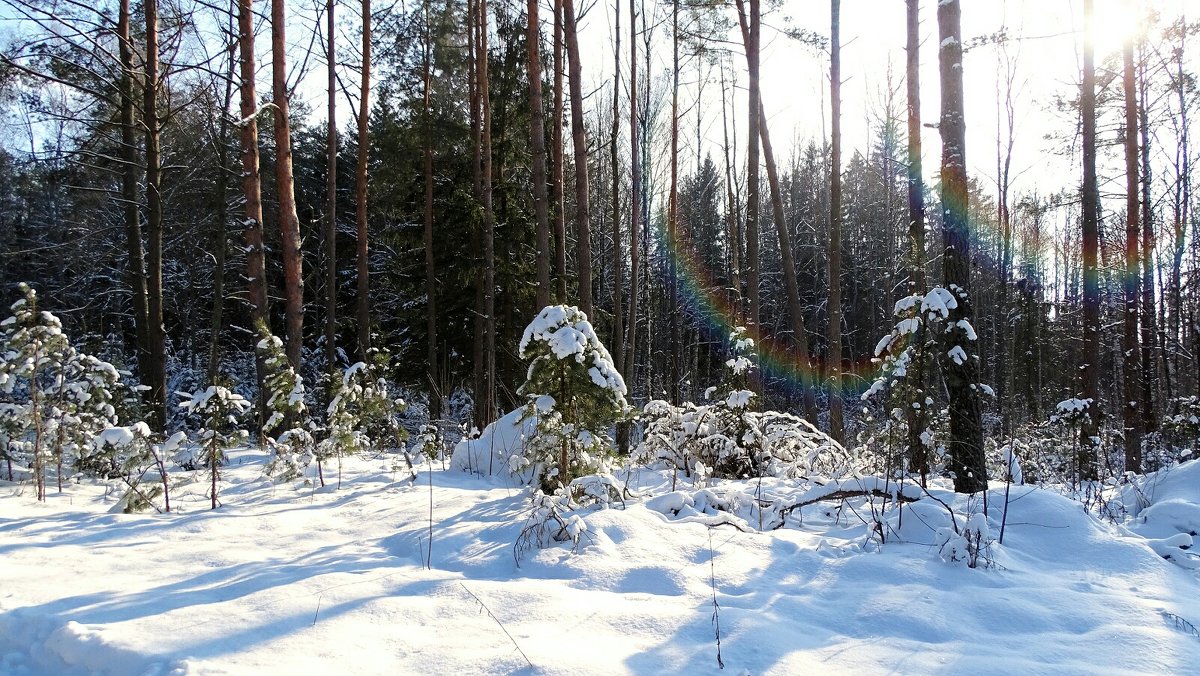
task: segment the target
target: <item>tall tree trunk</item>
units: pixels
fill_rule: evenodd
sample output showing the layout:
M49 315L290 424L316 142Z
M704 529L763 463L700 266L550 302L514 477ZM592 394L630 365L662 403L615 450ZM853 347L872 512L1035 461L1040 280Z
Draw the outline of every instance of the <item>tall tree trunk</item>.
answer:
M1148 99L1146 67L1146 48L1143 40L1140 54L1139 73L1139 118L1142 204L1141 275L1142 322L1141 327L1142 374L1140 399L1143 431L1150 432L1158 430L1158 422L1154 403L1158 389L1158 355L1155 351L1158 335L1155 302L1154 267L1156 262L1154 225L1151 192L1152 179L1150 157L1150 142L1148 122Z
M583 104L581 59L577 33L577 19L574 0L562 0L564 24L564 36L569 66L569 87L571 111L571 123L575 170L576 205L577 267L579 286L579 307L593 322L592 294L590 216L586 141Z
M479 78L478 88L482 110L482 163L484 222L483 244L484 248L484 277L483 281L485 328L484 358L485 362L485 396L483 402L487 423L493 420L496 407L495 390L496 361L495 280L494 218L492 191L493 173L492 142L492 115L488 63L488 27L487 0L479 0L477 14L479 42L476 72Z
M159 87L158 0L144 0L146 39L144 94L144 110L147 211L148 265L147 273L149 365L148 369L150 393L150 421L153 429L165 430L166 363L163 306L163 215L161 185L160 120L157 105Z
M724 68L721 72L723 140L723 153L725 161L726 187L726 229L727 253L730 270L730 304L734 309L735 321L742 322L743 310L739 253L741 240L738 225L738 206L735 199L734 188L736 181L732 164L729 127L727 116L726 86L724 78Z
M268 300L263 235L263 220L257 120L258 106L255 83L256 69L252 0L238 0L239 14L240 90L240 147L242 163L242 187L244 202L244 235L247 249L246 266L251 322L255 326L266 321ZM260 419L264 420L265 398L262 394L263 390L264 369L261 357L256 356L256 372L259 395L258 407Z
M639 305L639 277L640 269L639 234L641 210L641 164L639 156L637 55L637 16L633 0L629 0L630 27L629 113L631 178L630 185L630 301L625 340L623 373L632 391L636 350L637 324Z
M799 293L791 235L786 219L780 181L772 147L765 111L760 93L757 113L759 138L762 148L763 160L766 166L775 228L780 250L790 323L796 354L796 361L800 366L800 383L803 390L803 404L806 417L815 421L817 416L815 398L810 377L812 371L806 330ZM744 45L749 45L750 41L748 22L744 8L744 0L737 1L739 23Z
M906 55L908 188L908 250L906 258L909 269L908 294L924 296L927 291L925 268L925 210L921 140L920 85L920 43L919 0L906 0ZM914 363L917 368L909 367L909 377L915 380L915 394L922 399L919 408L908 406L906 412L908 431L908 453L912 471L918 473L923 479L929 474L928 451L922 437L927 425L927 408L922 401L929 375L924 368L924 335L918 333L913 339L919 357Z
M960 13L959 0L940 0L937 10L939 33L939 67L941 83L941 115L939 128L942 139L941 194L944 241L943 268L944 285L955 295L957 306L949 311L948 330L943 337L943 358L950 412L950 460L956 492L973 493L986 489L987 479L983 443L978 377L978 361L966 328L974 317L969 293L971 248L968 218L968 182L967 177Z
M624 274L624 259L621 238L621 212L619 163L620 103L621 5L620 0L614 3L615 16L614 31L614 66L612 100L612 114L610 138L610 160L612 177L611 198L612 202L613 274L613 307L614 329L612 342L614 363L618 370L624 372L624 315L623 300Z
M1100 318L1098 200L1099 196L1096 169L1096 103L1095 98L1093 0L1084 0L1085 30L1081 103L1083 159L1082 209L1083 285L1083 330L1081 376L1081 397L1090 403L1081 428L1080 449L1077 461L1081 480L1093 480L1098 478L1097 445L1100 412L1098 387L1099 367Z
M229 169L228 164L228 146L229 110L232 100L234 73L236 66L236 41L229 44L229 61L218 132L217 147L219 169L215 186L215 195L217 206L214 251L215 256L213 300L210 325L210 342L208 372L208 382L215 382L219 371L223 322L223 312L225 299L224 278L228 240L227 226L228 216L227 200ZM234 36L231 25L229 35ZM231 23L234 17L230 14Z
M281 254L283 263L285 290L285 308L288 360L298 371L301 365L303 332L303 283L298 214L295 201L287 83L285 27L286 0L271 0L273 90L276 154L276 189L279 206L279 222L281 233Z
M527 0L527 65L530 96L530 105L533 195L536 224L537 270L537 286L535 298L535 313L551 303L552 291L550 273L551 259L547 189L544 108L542 94L540 51L539 6L537 0Z
M564 143L562 134L564 118L564 73L563 0L554 0L554 46L553 127L551 133L551 201L555 208L554 219L556 275L557 279L557 302L567 304L568 296L567 288L566 237L564 193Z
M358 344L360 357L365 361L371 346L370 324L369 261L369 236L367 224L368 178L367 172L369 152L369 106L372 22L370 0L362 0L362 63L359 108L357 124L356 209L357 306Z
M747 323L757 330L760 317L759 272L759 131L760 81L759 77L761 20L760 0L748 0L750 6L747 48L748 76L748 132L746 221L745 225L746 255L743 265L747 283L748 311Z
M327 210L324 236L325 240L326 275L325 286L325 349L326 367L332 374L336 366L336 335L337 293L338 289L336 244L337 228L337 159L338 144L336 122L336 97L337 91L335 37L335 0L326 0L327 38L327 142L326 150L327 172Z
M121 64L121 74L119 79L120 99L122 177L121 190L122 211L127 247L127 266L133 306L137 364L139 380L146 384L151 382L150 370L148 296L145 254L142 236L138 195L138 166L133 83L134 75L134 49L130 35L131 13L129 0L120 0L117 34Z
M840 443L844 442L843 403L841 389L842 366L841 333L842 312L841 307L841 233L842 215L841 192L841 115L840 86L841 82L840 49L840 0L831 0L830 73L831 117L830 228L829 253L829 285L828 308L830 435Z
M680 403L680 350L677 256L684 255L684 243L680 241L678 231L678 194L679 108L678 104L680 63L679 54L679 0L672 1L672 84L670 142L670 178L668 208L668 244L666 252L670 294L669 301L669 328L667 354L669 361L670 394L672 404Z
M1138 106L1134 71L1133 40L1131 36L1125 40L1123 51L1123 78L1125 117L1125 136L1127 211L1125 273L1123 277L1124 304L1123 339L1123 423L1125 435L1125 471L1141 472L1141 441L1142 431L1139 407L1137 403L1142 368L1139 351L1138 336L1138 285L1140 274L1138 255L1140 234L1139 223L1138 127L1137 110Z
M430 388L430 418L436 420L441 418L442 393L438 366L437 280L433 244L433 204L434 198L433 149L434 144L431 105L431 76L433 51L430 6L427 1L424 5L425 19L425 38L423 48L423 115L424 137L423 160L424 185L423 240L427 304L426 320L427 324L427 377ZM531 66L531 78L540 78L534 75Z

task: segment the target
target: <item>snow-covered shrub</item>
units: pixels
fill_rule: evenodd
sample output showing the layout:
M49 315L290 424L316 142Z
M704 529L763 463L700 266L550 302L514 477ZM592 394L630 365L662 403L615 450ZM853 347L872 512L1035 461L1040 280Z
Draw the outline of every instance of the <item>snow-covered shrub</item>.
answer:
M263 384L267 417L260 431L262 441L270 451L271 455L264 472L278 481L290 481L301 477L316 455L316 448L313 434L314 426L305 403L305 388L302 380L290 364L281 339L271 334L264 321L258 324L260 339L256 347L263 364L264 373ZM275 431L285 427L276 437Z
M240 395L222 386L214 385L191 394L179 393L183 400L179 406L187 417L199 421L199 428L191 446L181 446L175 460L186 469L208 468L211 481L211 506L214 510L217 505L217 486L219 478L219 468L224 461L226 451L246 441L248 434L242 427L242 419L251 408L251 404Z
M515 459L516 463L533 467L533 477L546 493L565 488L573 478L603 470L611 445L608 428L629 415L629 407L625 400L626 386L609 353L596 335L585 314L574 306L557 305L545 307L525 330L519 348L519 356L530 361L526 381L517 392L528 400L521 414L521 421L536 420L536 434L528 441L525 454ZM511 467L515 473L524 467Z
M550 495L537 491L533 496L531 509L514 545L514 556L519 564L524 553L532 549L546 547L556 543L570 542L574 547L578 547L582 537L588 533L587 525L580 515L572 513L574 506L569 496L563 493Z
M401 426L399 416L405 408L404 400L391 394L388 381L382 376L390 356L380 351L374 351L369 362L358 362L347 368L330 388L333 397L327 408L328 420L328 436L317 445L316 456L319 464L328 459L337 459L339 464L343 456L396 449L407 457L404 441L408 438L406 430Z
M39 499L45 499L45 478L48 465L52 462L58 466L58 479L61 490L64 462L75 460L87 453L91 439L97 432L117 422L113 402L117 400L120 376L111 364L75 350L63 332L61 321L51 313L38 310L36 293L30 286L21 284L23 297L12 305L13 315L0 322L0 438L0 450L9 466L9 475L13 461L26 461L31 467Z
M170 510L169 477L165 464L165 450L154 444L152 432L145 423L140 422L127 427L112 427L102 430L92 441L93 452L89 458L98 465L111 467L109 478L121 479L126 489L114 510L129 513L143 511L150 508L160 512ZM152 480L158 483L148 485L147 475L153 470L157 474ZM161 497L165 506L160 510L156 502ZM176 443L181 433L172 438Z
M1180 458L1185 459L1194 459L1200 450L1200 397L1194 396L1176 398L1170 402L1169 407L1171 414L1164 416L1162 421L1164 430L1168 433L1172 441L1181 447Z
M772 411L758 412L751 409L755 394L746 388L753 365L753 342L740 327L730 334L731 356L726 362L725 376L721 384L706 391L710 403L697 405L689 402L678 406L659 400L648 402L643 411L645 430L642 442L636 450L638 460L645 463L664 462L673 469L681 469L700 480L708 476L737 479L768 476L799 476L813 472L834 475L847 470L849 458L842 447L802 418L787 413Z
M940 336L954 329L959 329L966 340L975 341L978 337L969 322L962 320L953 325L948 323L950 312L959 305L955 294L943 287L934 287L923 295L915 294L902 298L895 303L893 312L896 322L892 330L876 344L873 361L881 366L880 374L861 398L864 402L877 401L884 412L875 417L866 409L870 429L859 445L865 455L862 459L871 470L896 476L915 475L923 480L929 475L942 473L945 469L946 454L944 445L946 412L938 407L928 386L931 381ZM960 346L947 356L959 364L967 356ZM992 394L991 387L981 386L984 394Z

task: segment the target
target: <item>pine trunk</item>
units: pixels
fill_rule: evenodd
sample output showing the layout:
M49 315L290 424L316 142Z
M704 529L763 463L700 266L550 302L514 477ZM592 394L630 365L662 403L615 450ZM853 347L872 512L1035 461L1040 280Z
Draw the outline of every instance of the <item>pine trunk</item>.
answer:
M584 119L581 60L577 34L577 19L574 0L562 0L564 27L564 36L569 66L569 90L571 110L571 124L574 160L576 197L576 218L578 291L580 308L593 322L592 291L590 218L586 137Z
M286 0L272 0L271 7L272 39L272 62L276 157L276 189L279 206L279 222L281 234L281 254L284 272L287 355L292 367L299 370L301 366L303 331L303 284L299 224L295 199L289 113L289 96L287 84L285 25L286 19Z
M830 226L828 278L829 282L828 311L830 434L839 443L844 442L843 404L841 394L842 359L841 330L842 315L841 302L841 273L842 263L841 240L842 211L841 196L841 116L840 85L841 81L840 50L840 0L831 0L830 74L831 120Z
M359 107L357 123L356 207L357 313L359 357L366 361L371 345L370 322L369 241L367 211L368 189L369 125L369 105L372 21L370 0L362 0L362 64Z
M325 351L326 367L329 373L333 373L336 365L337 262L336 247L337 225L337 153L338 145L336 123L336 95L335 4L334 0L326 0L327 68L327 131L326 144L327 180L326 191L327 210L324 236L326 273L325 288Z
M550 273L551 256L550 245L549 205L547 199L547 182L544 109L542 94L542 72L540 58L539 6L537 0L527 0L527 65L530 96L530 105L533 197L536 223L537 271L537 285L535 299L535 314L551 303L552 292Z
M921 140L920 87L920 68L919 0L906 0L906 60L908 173L907 177L908 199L908 243L907 262L909 269L908 294L924 296L928 290L925 269L925 210ZM927 424L926 408L922 400L919 408L907 407L908 451L911 469L923 478L929 473L928 450L922 438ZM928 376L923 367L925 361L922 357L909 368L909 377L916 381L914 391L919 396L924 394ZM923 354L921 346L926 337L919 332L914 338L919 354Z
M1096 111L1093 45L1093 0L1084 0L1085 28L1081 105L1083 157L1082 209L1083 285L1083 330L1081 374L1081 398L1090 402L1080 432L1079 454L1077 460L1081 480L1093 480L1098 478L1099 470L1097 460L1099 409L1098 381L1099 377L1100 301L1098 258L1099 249L1098 202L1099 196L1096 169Z
M1137 402L1142 369L1138 340L1138 285L1140 274L1138 255L1140 234L1139 221L1139 159L1138 144L1137 93L1135 87L1133 43L1131 38L1126 40L1123 51L1123 80L1125 115L1125 137L1127 209L1125 261L1125 273L1123 277L1124 304L1123 339L1122 349L1124 353L1122 374L1123 392L1122 410L1125 439L1125 471L1141 472L1141 440L1142 432L1140 411Z
M941 194L944 244L943 265L944 285L957 299L957 306L949 312L948 325L951 329L943 335L943 366L949 398L950 420L950 438L948 447L955 491L962 493L973 493L987 489L987 479L983 444L977 355L965 328L974 317L969 294L971 245L968 218L968 188L965 135L960 8L958 0L940 0L937 10L940 46L939 63L942 98L939 128L942 139Z
M149 421L155 430L164 430L166 418L165 402L166 376L165 338L163 304L163 213L161 185L160 121L157 104L159 86L158 7L157 0L144 0L146 39L144 94L144 110L147 213L148 266L147 272L149 365L147 371L150 380L146 383L150 388L150 412Z
M242 163L242 187L244 203L244 236L246 244L246 271L251 322L256 326L266 321L268 300L264 253L260 166L257 120L257 97L255 83L256 68L252 0L239 0L240 102L240 147ZM261 395L263 389L264 370L261 358L256 356L256 372L259 396L258 406L260 417L264 420L265 397Z

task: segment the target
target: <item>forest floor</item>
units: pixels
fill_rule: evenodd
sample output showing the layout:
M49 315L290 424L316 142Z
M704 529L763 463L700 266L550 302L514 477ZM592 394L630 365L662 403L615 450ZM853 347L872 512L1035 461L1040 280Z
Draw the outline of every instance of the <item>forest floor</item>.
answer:
M127 515L108 512L117 500L98 483L72 484L37 504L28 485L0 484L0 674L542 674L697 674L718 672L717 623L725 672L734 674L863 673L1194 673L1200 659L1200 583L1197 572L1162 557L1162 538L1192 527L1200 508L1200 463L1183 464L1143 492L1153 506L1121 523L1099 520L1054 491L1013 486L1003 544L989 544L977 569L944 561L934 540L949 514L931 498L883 515L889 535L882 547L870 534L865 503L824 503L793 512L786 527L764 533L693 507L705 492L691 486L674 498L630 501L623 509L583 509L586 531L578 541L525 552L518 565L514 545L531 510L527 491L491 479L423 464L414 483L388 459L345 461L339 489L335 470L324 489L282 487L262 478L264 455L249 448L233 453L223 476L220 508L210 512L202 480L176 492L172 514ZM666 475L644 470L625 478L642 493L662 495L670 488ZM724 489L785 494L800 487L780 481L723 485ZM989 504L990 538L997 537L1004 491L998 483ZM962 511L972 506L942 489L931 493Z

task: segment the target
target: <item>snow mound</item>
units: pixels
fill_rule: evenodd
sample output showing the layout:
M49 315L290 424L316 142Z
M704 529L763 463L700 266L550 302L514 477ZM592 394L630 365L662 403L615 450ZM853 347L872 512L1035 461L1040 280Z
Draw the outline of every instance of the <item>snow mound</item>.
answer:
M519 408L505 415L488 425L476 439L464 438L456 444L451 459L450 467L455 470L503 478L516 484L525 484L532 480L534 469L525 463L526 441L537 434L536 418L532 416L521 419L527 409Z

